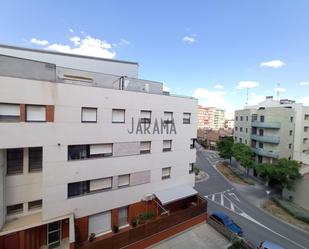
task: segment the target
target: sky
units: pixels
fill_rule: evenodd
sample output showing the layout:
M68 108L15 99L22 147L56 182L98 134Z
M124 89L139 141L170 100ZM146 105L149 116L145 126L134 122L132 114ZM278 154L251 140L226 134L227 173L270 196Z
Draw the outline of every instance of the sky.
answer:
M244 107L247 89L249 93L248 104L255 104L263 100L268 95L272 95L276 98L279 91L279 98L292 98L309 106L309 0L243 0L165 1L157 0L103 1L60 1L56 0L34 1L1 1L0 30L0 44L5 44L64 52L81 54L139 62L139 78L163 82L165 89L175 94L193 96L199 99L199 104L224 108L229 112Z

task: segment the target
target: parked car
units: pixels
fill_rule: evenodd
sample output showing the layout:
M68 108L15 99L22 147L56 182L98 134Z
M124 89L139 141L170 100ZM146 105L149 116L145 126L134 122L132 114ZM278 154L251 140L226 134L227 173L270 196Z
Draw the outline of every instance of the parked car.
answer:
M243 232L241 228L227 215L223 212L215 212L209 217L212 218L223 225L228 229L233 232L241 236L243 235Z
M268 241L263 241L258 248L259 249L284 249L284 248L272 242Z

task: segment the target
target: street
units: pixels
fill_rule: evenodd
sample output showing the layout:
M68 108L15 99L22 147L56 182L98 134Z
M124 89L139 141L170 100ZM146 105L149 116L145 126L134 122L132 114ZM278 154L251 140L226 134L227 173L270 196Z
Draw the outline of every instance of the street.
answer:
M197 144L197 162L202 170L207 172L209 179L203 182L197 183L195 187L199 194L206 197L208 200L208 213L210 214L215 211L222 211L229 215L244 231L244 238L250 241L256 246L262 241L267 240L277 243L287 249L309 249L309 233L308 233L286 223L270 215L253 204L254 199L247 195L245 196L246 192L241 189L243 187L231 183L222 176L215 167L215 165L220 159L216 152L209 152ZM259 192L258 195L264 195L264 192Z

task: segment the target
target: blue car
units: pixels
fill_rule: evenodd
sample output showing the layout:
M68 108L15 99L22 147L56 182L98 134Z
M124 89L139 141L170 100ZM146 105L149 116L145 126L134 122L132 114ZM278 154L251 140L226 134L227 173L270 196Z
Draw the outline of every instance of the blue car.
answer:
M228 229L233 232L241 236L243 235L242 229L235 223L234 222L231 218L224 213L222 212L215 212L209 217L215 220L223 225Z
M266 241L262 242L258 248L259 249L284 249L284 248L280 246L269 241Z

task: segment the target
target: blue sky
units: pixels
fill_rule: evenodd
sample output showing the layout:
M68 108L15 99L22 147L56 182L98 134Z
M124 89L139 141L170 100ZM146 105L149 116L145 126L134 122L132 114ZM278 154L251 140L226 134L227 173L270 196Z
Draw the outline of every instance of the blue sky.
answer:
M246 0L168 1L51 1L1 1L0 30L0 43L37 48L95 55L111 58L135 61L140 63L140 78L164 82L171 92L176 94L193 95L199 98L201 104L218 106L231 110L242 107L246 100L246 87L250 87L249 103L253 104L261 100L267 95L276 95L275 89L280 82L280 97L301 100L309 106L309 0L258 0L250 1Z

